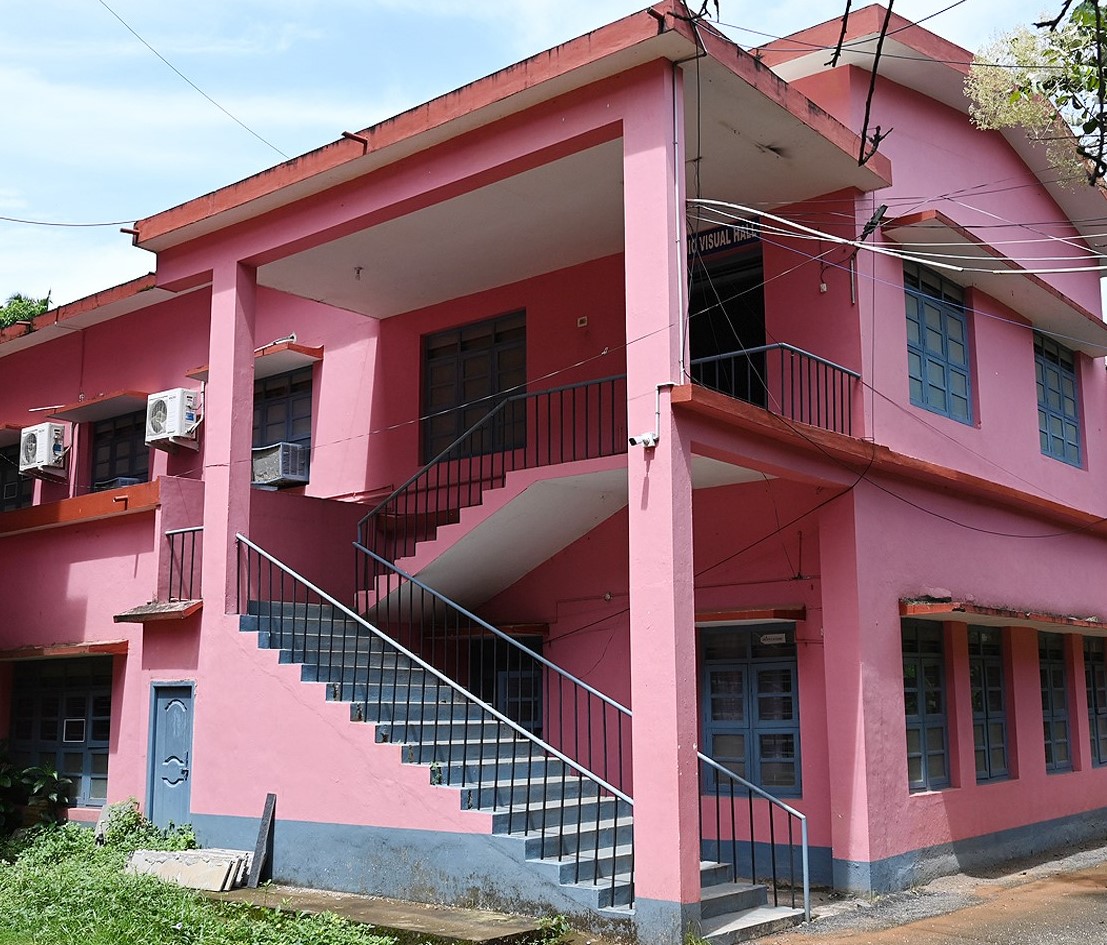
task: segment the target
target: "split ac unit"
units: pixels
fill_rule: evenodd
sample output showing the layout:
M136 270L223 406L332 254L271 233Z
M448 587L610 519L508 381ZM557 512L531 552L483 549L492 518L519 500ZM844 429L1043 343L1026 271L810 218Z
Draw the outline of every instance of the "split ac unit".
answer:
M19 470L21 474L41 476L61 479L65 477L66 471L67 453L64 442L64 425L56 423L46 422L34 426L23 428L20 433Z
M310 448L305 445L286 442L280 442L266 446L254 448L252 452L252 481L255 486L275 487L306 484L309 480L308 467Z
M200 392L183 388L175 388L149 395L147 405L145 442L149 445L162 448L170 448L175 445L185 445L197 449L196 438L200 417L197 407Z

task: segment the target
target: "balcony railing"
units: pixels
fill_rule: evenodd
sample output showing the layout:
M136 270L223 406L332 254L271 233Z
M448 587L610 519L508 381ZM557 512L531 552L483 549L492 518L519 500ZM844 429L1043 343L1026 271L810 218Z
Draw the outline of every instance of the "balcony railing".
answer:
M169 544L168 601L189 601L201 599L200 572L200 556L202 552L202 526L167 530L165 536Z
M861 377L858 373L791 345L778 343L692 360L692 379L707 388L764 408L782 417L846 435L853 435L852 405L855 386Z

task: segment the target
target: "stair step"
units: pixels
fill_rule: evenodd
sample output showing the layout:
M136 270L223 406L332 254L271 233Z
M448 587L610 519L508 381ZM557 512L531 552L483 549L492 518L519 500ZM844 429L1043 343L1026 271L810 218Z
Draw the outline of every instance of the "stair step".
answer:
M594 891L596 898L596 909L606 909L615 906L628 906L631 902L633 891L632 879L629 872L615 875L614 880L610 878L601 878L593 882L564 883L566 887L573 889Z
M600 788L593 782L579 777L562 779L555 777L550 779L514 780L501 780L470 787L461 787L461 809L506 809L519 806L526 802L538 803L583 797L598 797Z
M727 945L759 938L797 925L804 920L804 911L783 906L777 907L766 905L735 914L726 914L706 919L701 922L700 937L713 945Z
M556 823L547 826L544 830L534 829L523 835L521 824L513 824L512 834L525 836L524 853L526 859L556 859L560 857L575 856L577 850L581 850L581 856L601 854L613 846L630 845L633 841L633 826L631 818L620 816L617 828L614 819L603 819L599 822L584 822L578 827L574 821L564 823L560 828Z
M728 882L701 888L701 919L711 918L721 915L745 911L767 904L767 888L763 885L755 885L743 883Z
M552 863L556 866L560 883L566 885L595 885L605 881L609 883L613 870L618 883L620 875L629 876L633 863L633 844L622 844L614 848L601 849L599 855L595 856L592 851L584 851L578 859L575 854L559 858L554 857L533 861Z
M378 742L413 744L423 744L440 740L457 741L462 740L475 741L486 740L508 731L509 727L497 719L487 718L475 703L470 703L471 708L468 719L445 722L382 723L377 725L376 738Z
M712 861L701 861L700 866L701 889L717 885L734 881L733 868L731 864Z

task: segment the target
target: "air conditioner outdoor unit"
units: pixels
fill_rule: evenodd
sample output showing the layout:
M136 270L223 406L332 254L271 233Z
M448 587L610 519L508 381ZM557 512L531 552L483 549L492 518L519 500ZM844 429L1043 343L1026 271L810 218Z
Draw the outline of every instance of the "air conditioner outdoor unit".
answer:
M199 396L199 391L182 388L174 388L149 395L147 405L145 442L149 445L165 449L180 445L198 448L196 440L200 417L197 407Z
M309 478L308 468L310 448L305 445L286 442L279 442L262 447L254 448L252 452L252 481L254 485L274 487L306 484Z
M24 428L20 431L19 470L21 474L61 479L66 475L67 452L64 442L64 425L56 423L47 422Z

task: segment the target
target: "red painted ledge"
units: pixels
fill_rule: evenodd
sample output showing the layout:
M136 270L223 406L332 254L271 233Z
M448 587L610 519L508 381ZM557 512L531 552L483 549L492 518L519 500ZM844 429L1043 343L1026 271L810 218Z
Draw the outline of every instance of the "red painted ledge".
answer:
M125 640L113 640L109 641L52 644L41 646L29 646L0 651L0 661L9 661L25 659L37 659L55 657L69 657L95 655L114 655L127 654L129 643Z
M153 511L160 505L159 480L105 491L11 511L0 514L0 538L25 533L109 519Z
M767 410L695 385L682 385L672 389L671 403L677 410L754 434L837 464L852 475L879 474L919 483L930 488L947 489L962 497L978 499L1002 507L1073 526L1089 534L1107 535L1107 518L984 478L899 453L870 441L783 419Z
M1065 628L1107 630L1107 626L1096 616L1077 617L1068 615L1051 614L1018 608L985 606L971 602L950 600L946 601L927 599L905 599L900 601L900 616L943 622L952 621L1003 627L1012 626L1022 626L1048 630L1057 630Z

